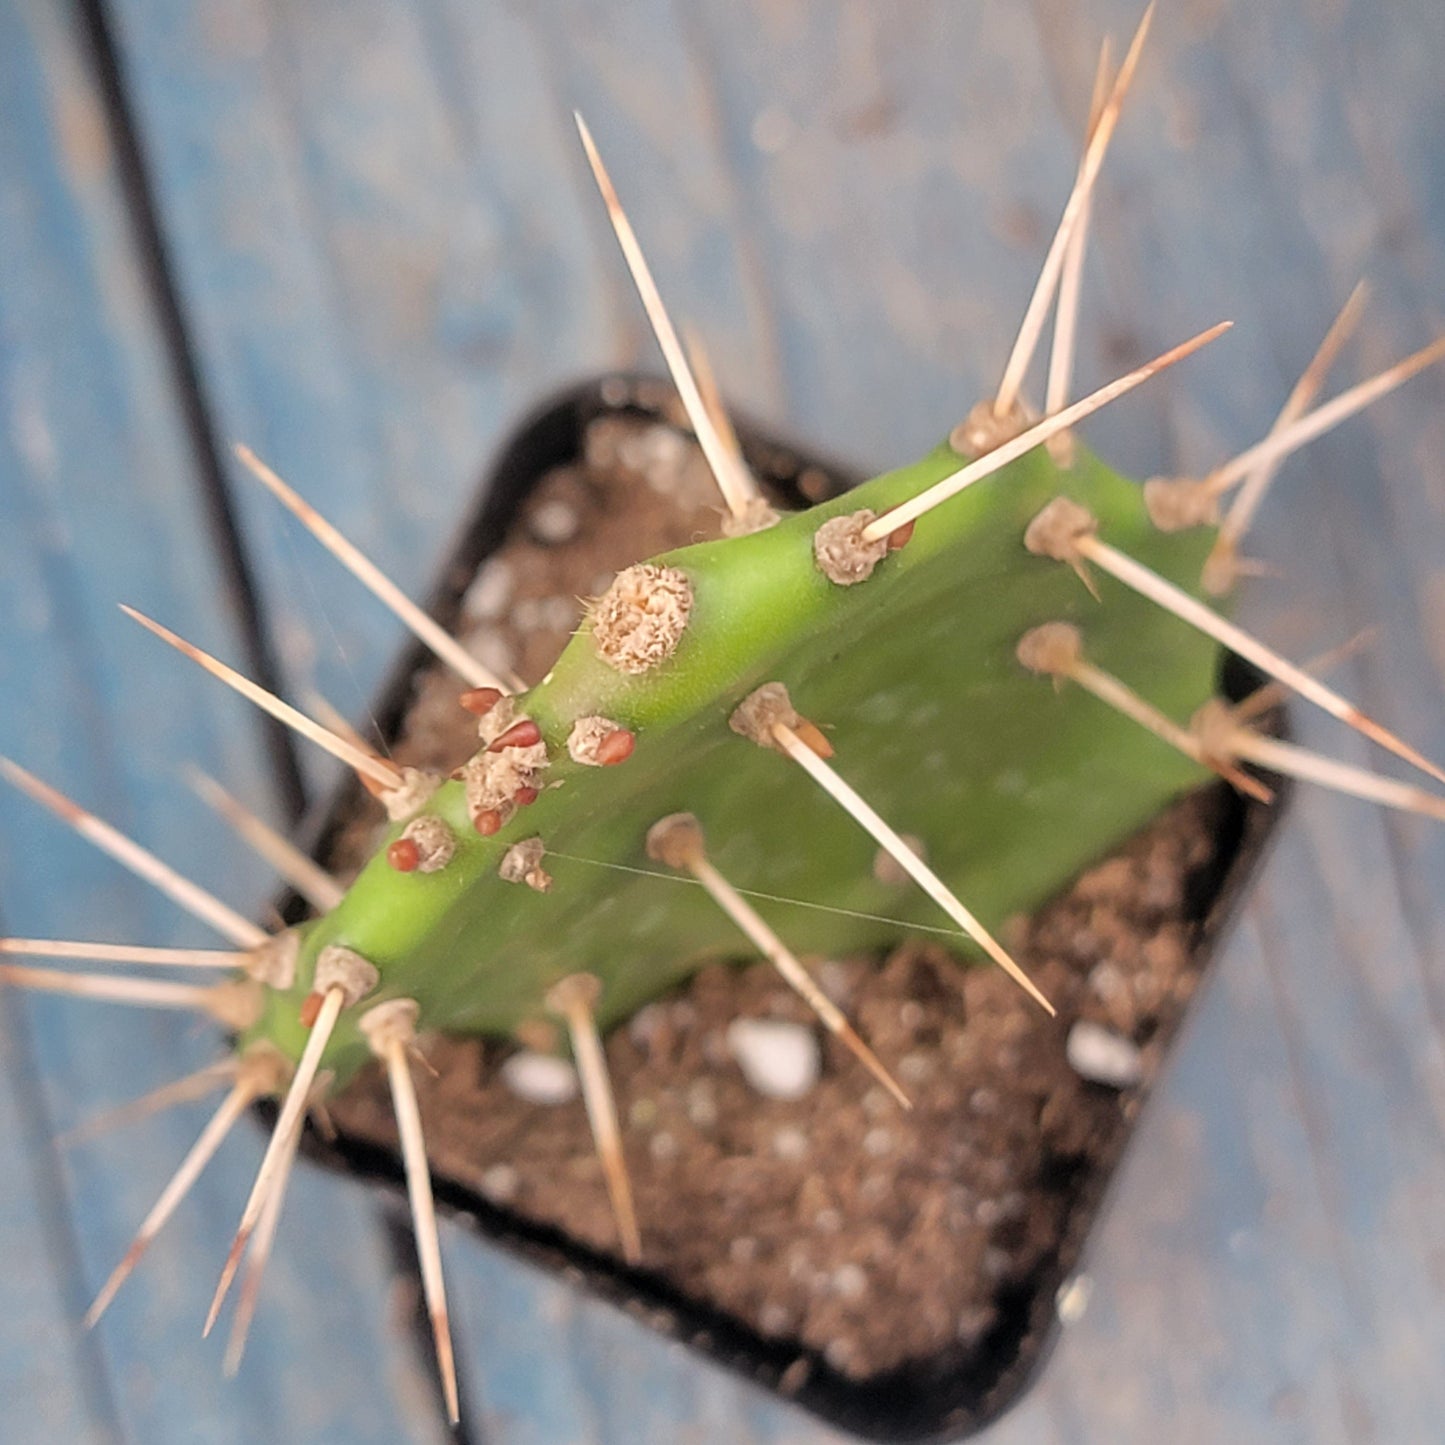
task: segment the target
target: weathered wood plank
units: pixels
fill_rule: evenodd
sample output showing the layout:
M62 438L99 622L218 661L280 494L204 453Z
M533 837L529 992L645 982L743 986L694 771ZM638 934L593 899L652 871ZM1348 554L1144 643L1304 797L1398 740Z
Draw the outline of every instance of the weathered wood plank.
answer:
M4 1438L15 1445L36 1445L62 1438L82 1445L115 1438L100 1370L73 1327L78 1304L71 1287L77 1273L58 1257L74 1248L68 1230L54 1218L56 1186L44 1121L36 1117L39 1094L27 1040L17 1026L9 1000L0 1000L0 1156L10 1177L0 1208L0 1255L5 1261L5 1285L0 1320L0 1390L8 1405Z
M124 58L161 195L180 284L198 335L221 436L253 445L404 587L419 590L508 419L576 371L602 366L611 336L605 289L575 196L552 179L569 154L570 119L557 109L527 23L505 7L479 7L466 38L448 36L424 8L366 1L265 9L218 0L123 3L114 6ZM377 604L238 471L238 501L274 617L283 664L297 689L315 684L348 714L364 710L399 631Z
M474 1238L449 1229L447 1264L455 1287L459 1320L471 1349L474 1417L482 1423L487 1439L514 1445L596 1445L613 1441L664 1441L700 1445L726 1440L732 1445L778 1445L826 1438L801 1411L783 1408L752 1383L690 1353L683 1344L662 1342L650 1330L610 1304L578 1292L568 1283L542 1275L535 1266L497 1252L477 1250Z
M170 366L135 249L111 141L80 35L61 6L0 5L0 274L0 547L0 749L58 782L237 904L255 908L272 884L176 781L178 763L192 757L269 807L270 793L252 720L225 695L203 687L114 611L119 597L180 623L206 646L235 651L239 638L209 537ZM378 1306L391 1274L369 1200L331 1179L298 1179L291 1216L302 1223L277 1277L291 1308L267 1307L269 1337L247 1363L244 1389L222 1388L216 1351L196 1339L203 1303L258 1157L252 1129L218 1164L94 1337L82 1342L78 1317L200 1125L192 1110L60 1155L42 1135L46 1124L62 1131L105 1105L159 1084L215 1054L218 1040L183 1016L150 1016L55 998L6 1005L11 1029L30 1038L5 1052L5 1167L16 1179L0 1196L7 1264L0 1295L6 1439L93 1438L104 1428L130 1440L282 1438L293 1420L312 1438L434 1440L433 1416L411 1410L404 1383L413 1359ZM29 803L8 794L0 813L0 887L6 927L18 933L157 941L212 941ZM297 1362L321 1358L336 1385L319 1391ZM298 1292L321 1272L327 1287L298 1309Z

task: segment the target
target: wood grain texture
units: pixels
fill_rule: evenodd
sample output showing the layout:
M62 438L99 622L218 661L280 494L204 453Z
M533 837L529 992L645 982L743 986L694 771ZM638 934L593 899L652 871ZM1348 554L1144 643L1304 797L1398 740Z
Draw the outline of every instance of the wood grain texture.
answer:
M188 674L116 613L120 597L181 623L207 647L237 647L235 620L218 578L171 374L132 239L109 134L78 31L51 5L0 6L0 133L0 535L0 750L54 780L239 906L257 910L272 883L178 782L178 764L191 757L271 807L256 730L242 708ZM314 1440L435 1440L432 1417L408 1408L414 1353L377 1306L392 1276L370 1199L332 1179L300 1180L293 1204L326 1227L289 1240L243 1389L220 1386L217 1349L200 1345L201 1296L213 1279L259 1154L253 1127L215 1165L94 1337L81 1335L79 1317L202 1123L195 1108L62 1153L52 1135L215 1056L219 1040L188 1018L103 1009L87 1002L6 997L0 1059L0 1127L6 1183L1 1189L0 1440L282 1439L292 1420ZM27 934L209 944L214 941L28 802L8 793L0 809L0 895L5 930ZM303 1362L324 1354L337 1387L316 1392Z
M509 419L566 377L604 365L607 290L578 197L551 179L570 165L570 117L557 109L531 28L507 7L481 7L467 35L453 36L423 7L372 1L267 7L216 0L114 6L126 68L161 193L180 286L195 327L221 438L248 442L406 589L419 590ZM278 651L294 688L317 687L347 714L362 714L399 631L388 615L237 468L238 497L264 591L275 612Z
M585 109L675 310L701 323L728 391L774 423L867 466L919 452L994 382L1070 177L1100 34L1133 28L1124 0L829 5L810 0L518 4L113 0L125 71L217 433L252 443L408 587L419 589L487 457L536 394L576 374L652 355L570 133L570 107ZM1024 1404L985 1433L989 1441L1390 1441L1434 1438L1445 1396L1434 1361L1445 1338L1443 836L1354 804L1301 795L1152 1110L1087 1265L1094 1292ZM1080 390L1225 315L1239 321L1231 337L1090 427L1091 441L1133 473L1200 469L1260 435L1348 289L1367 270L1376 294L1341 383L1424 343L1445 321L1445 98L1437 84L1445 15L1434 2L1178 0L1164 8L1104 180L1088 277ZM128 640L105 609L119 590L227 645L162 365L105 169L81 186L65 115L87 84L50 12L8 0L4 111L36 117L0 135L6 395L1 746L38 738L30 758L252 899L261 889L159 782L177 747L202 751L240 785L258 781L252 734L211 691ZM243 1438L425 1438L425 1397L380 1325L381 1249L347 1190L311 1179L288 1206L285 1308L267 1312L240 1390L224 1391L186 1341L241 1191L238 1172L215 1180L207 1221L173 1256L197 1267L138 1287L109 1335L98 1394L61 1305L75 1282L34 1275L20 1289L69 1358L67 1416L103 1432L110 1388L135 1439ZM1246 588L1242 617L1298 658L1379 622L1385 637L1340 676L1346 691L1436 756L1445 755L1445 385L1427 376L1287 469L1255 545L1284 575ZM490 1442L821 1441L838 1437L615 1314L447 1230L471 1414ZM238 480L240 512L292 688L313 684L357 712L397 634L365 596ZM1 892L12 926L169 937L170 923L88 859L6 808ZM134 1017L95 1024L58 1005L37 1010L47 1109L62 1128L91 1099L144 1086L123 1062L203 1050ZM65 1167L87 1271L106 1267L161 1173L127 1138ZM1363 761L1365 748L1301 710L1302 740ZM37 455L25 388L42 387L58 453ZM148 1134L160 1159L178 1156L191 1123ZM34 1204L5 1216L36 1241ZM179 1389L189 1414L165 1411L161 1389Z

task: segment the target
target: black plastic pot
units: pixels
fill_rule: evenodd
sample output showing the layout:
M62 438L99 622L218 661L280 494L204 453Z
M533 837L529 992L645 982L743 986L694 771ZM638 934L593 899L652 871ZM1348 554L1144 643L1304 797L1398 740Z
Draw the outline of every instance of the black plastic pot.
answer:
M1042 1367L1057 1334L1056 1295L1065 1278L1087 1255L1087 1236L1106 1203L1111 1174L1094 1173L1070 1180L1073 1201L1059 1249L1026 1280L1000 1298L999 1322L981 1346L955 1348L860 1382L840 1375L814 1350L761 1336L744 1323L685 1295L658 1273L626 1267L563 1236L556 1230L501 1209L453 1180L435 1180L438 1203L489 1241L520 1252L719 1362L777 1390L834 1424L872 1438L896 1440L955 1439L989 1421L1015 1401ZM530 489L548 471L579 456L587 424L605 413L622 411L653 417L669 390L653 381L613 377L575 387L547 402L522 424L485 481L477 510L464 522L428 601L431 612L445 626L458 622L463 596L482 565L501 544ZM1279 810L1246 803L1219 784L1217 849L1194 900L1206 957L1237 904ZM738 428L748 462L782 504L796 509L843 491L860 479L856 474L744 425ZM341 1134L330 1141L308 1136L309 1156L399 1191L405 1190L400 1158L370 1141ZM371 715L385 740L396 737L412 699L414 677L432 664L429 654L417 643L401 654ZM350 783L332 800L315 832L315 855L324 861L345 824L363 802L359 785ZM1244 665L1230 658L1221 685L1226 696L1240 697L1258 681ZM282 911L291 921L305 915L295 896L283 900Z

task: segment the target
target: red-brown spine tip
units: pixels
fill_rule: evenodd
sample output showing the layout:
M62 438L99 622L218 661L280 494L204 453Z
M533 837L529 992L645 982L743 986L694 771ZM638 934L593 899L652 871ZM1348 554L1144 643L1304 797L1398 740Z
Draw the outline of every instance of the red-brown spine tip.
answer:
M204 1338L208 1337L218 1317L231 1283L253 1232L253 1227L243 1227L237 1231L227 1255L219 1283L211 1304L202 1332Z
M69 826L76 827L86 821L88 816L85 810L68 798L47 785L41 783L37 790L46 804Z
M603 766L611 766L619 764L631 757L635 746L635 734L627 729L618 729L605 736L596 747L596 760Z
M319 1014L324 1001L324 996L321 992L312 990L305 998L300 1007L299 1016L302 1027L309 1030L313 1027Z
M909 542L913 536L916 524L916 520L906 523L888 535L886 541L889 552L901 551Z
M817 725L805 719L799 718L793 729L797 736L811 751L824 760L832 758L834 754L834 749L830 742Z
M483 836L490 836L499 831L503 823L501 812L493 808L479 811L474 820L474 825L477 832Z
M513 796L513 802L519 806L528 806L535 802L539 795L539 790L532 786L523 786Z
M496 738L487 748L488 752L495 753L514 747L522 748L534 746L542 741L541 729L533 719L522 719L510 727Z
M387 862L395 870L402 873L410 873L417 869L421 861L421 852L416 842L412 838L402 837L390 844L386 852Z
M487 686L479 686L464 691L460 694L459 703L463 709L478 717L485 717L504 695L498 688Z

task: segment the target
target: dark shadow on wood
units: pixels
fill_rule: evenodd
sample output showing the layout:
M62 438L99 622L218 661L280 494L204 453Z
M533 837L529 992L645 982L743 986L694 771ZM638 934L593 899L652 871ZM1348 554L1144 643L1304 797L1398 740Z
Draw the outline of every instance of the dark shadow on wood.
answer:
M209 522L220 576L232 602L244 652L243 666L250 677L272 692L279 692L279 672L271 644L265 605L256 586L237 521L210 404L205 392L197 352L188 328L118 50L104 0L73 0L78 26L84 38L98 94L104 109L136 248L172 374L177 403L192 452L204 510ZM284 726L267 716L257 715L273 773L278 800L291 821L303 814L307 798L292 736Z
M460 1404L460 1422L449 1426L446 1417L446 1404L436 1360L435 1344L431 1320L425 1304L424 1287L409 1210L398 1203L383 1210L382 1222L392 1265L398 1280L404 1283L410 1307L406 1324L409 1340L433 1385L432 1395L438 1419L454 1445L487 1445L488 1434L480 1425L481 1412L473 1406L464 1372L464 1357L456 1359L458 1397ZM451 1323L454 1334L458 1327L454 1312Z

